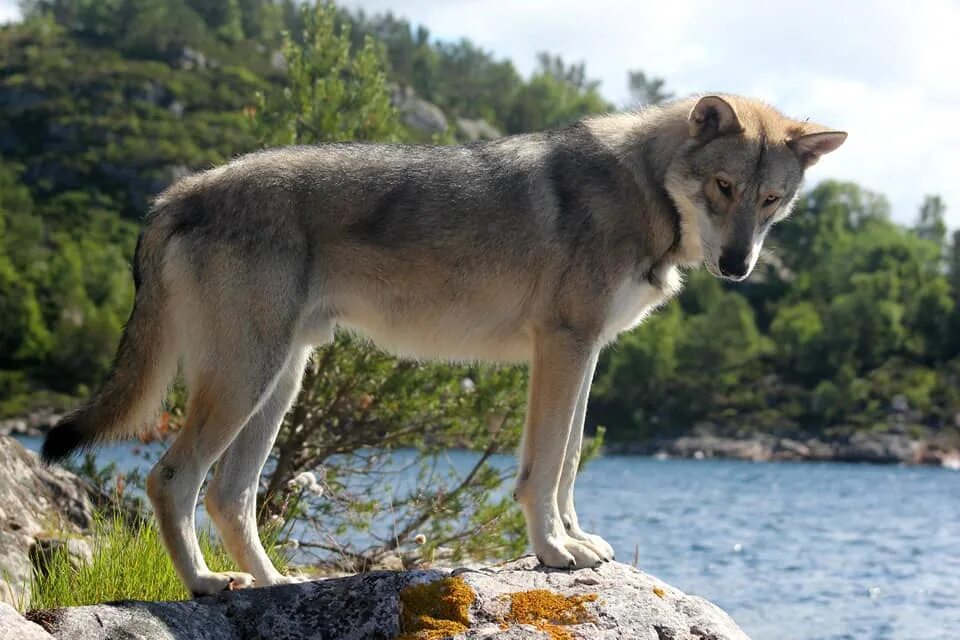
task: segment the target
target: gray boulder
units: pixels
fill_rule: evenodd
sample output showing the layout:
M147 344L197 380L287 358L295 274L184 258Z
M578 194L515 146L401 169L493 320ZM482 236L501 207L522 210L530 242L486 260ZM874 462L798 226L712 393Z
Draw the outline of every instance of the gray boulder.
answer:
M529 557L488 569L461 569L451 572L432 570L400 572L377 572L292 585L233 592L182 602L121 602L91 606L31 612L28 616L59 640L119 638L217 640L248 638L293 640L311 638L334 640L377 638L421 637L412 632L429 628L420 624L438 620L445 633L428 636L466 639L559 637L637 640L744 640L748 638L724 612L704 599L688 595L627 565L611 562L596 569L561 571L538 567L535 559Z
M838 446L836 452L836 459L841 460L859 462L888 463L900 463L913 464L918 462L921 456L923 443L906 435L889 433L858 433L851 435L849 442Z
M89 530L93 521L93 505L90 498L91 487L75 475L61 468L44 466L36 456L10 437L0 435L0 513L0 601L15 604L29 602L28 584L33 568L31 557L52 536L82 533Z
M0 638L6 639L27 640L49 640L53 637L37 624L29 621L24 618L11 606L4 602L0 602Z
M435 105L417 96L415 92L411 87L394 85L391 88L391 102L398 111L402 122L410 128L425 134L443 134L447 129L448 123L446 117L441 109Z

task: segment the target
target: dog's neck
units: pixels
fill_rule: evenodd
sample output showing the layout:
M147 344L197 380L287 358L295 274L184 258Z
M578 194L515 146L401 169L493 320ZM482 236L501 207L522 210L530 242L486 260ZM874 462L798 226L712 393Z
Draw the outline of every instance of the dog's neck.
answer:
M610 150L634 175L642 190L660 192L659 205L648 213L658 217L662 223L671 225L675 230L674 240L664 254L656 260L653 271L660 271L670 266L689 267L702 264L703 256L700 235L698 207L682 195L686 192L674 183L679 173L672 169L673 162L683 154L690 141L688 122L692 101L681 101L662 106L650 107L640 111L619 113L585 120L585 124L598 141Z

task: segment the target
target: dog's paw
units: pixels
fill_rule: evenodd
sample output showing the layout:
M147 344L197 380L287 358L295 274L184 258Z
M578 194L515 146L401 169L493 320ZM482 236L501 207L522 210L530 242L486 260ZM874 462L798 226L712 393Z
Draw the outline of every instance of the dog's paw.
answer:
M614 551L611 545L605 541L602 537L584 532L574 521L573 525L567 527L567 533L570 537L587 545L605 562L610 561L614 559Z
M283 585L304 583L312 579L308 576L299 576L301 575L289 576L279 575L268 580L258 581L256 585L258 587Z
M585 543L565 535L563 536L550 536L544 539L542 543L534 545L534 551L540 563L546 566L567 569L589 568L598 566L603 560L598 553Z
M229 591L253 587L256 579L250 574L238 572L227 572L219 573L209 572L198 575L190 585L193 596L197 597L216 594L225 591Z
M580 531L576 533L571 532L569 536L585 544L595 551L600 558L605 562L613 560L615 556L612 546L601 537L597 535Z

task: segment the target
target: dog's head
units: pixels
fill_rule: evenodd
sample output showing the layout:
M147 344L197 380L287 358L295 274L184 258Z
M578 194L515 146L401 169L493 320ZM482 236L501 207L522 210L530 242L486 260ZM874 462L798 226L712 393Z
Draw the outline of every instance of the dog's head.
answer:
M823 155L839 147L847 134L810 123L791 120L765 104L732 96L708 95L697 100L688 115L688 139L667 173L667 189L680 210L689 232L698 233L705 266L713 275L736 281L745 279L754 267L766 235L771 226L788 215L799 191L805 169L812 165Z

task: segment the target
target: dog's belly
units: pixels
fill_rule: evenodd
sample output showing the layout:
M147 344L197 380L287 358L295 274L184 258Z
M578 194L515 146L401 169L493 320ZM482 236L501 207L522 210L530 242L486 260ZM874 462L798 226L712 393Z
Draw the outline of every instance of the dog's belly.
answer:
M532 354L532 343L522 297L514 291L506 290L490 296L429 299L419 296L363 298L355 296L340 296L335 322L337 326L353 331L370 339L380 348L395 355L420 359L438 359L454 361L481 361L511 363L528 361Z
M478 361L512 363L529 361L531 354L531 341L522 333L505 334L483 331L481 327L467 327L453 323L422 324L386 327L378 323L358 323L345 319L337 324L370 338L376 346L395 355L419 359L437 359L458 362Z

